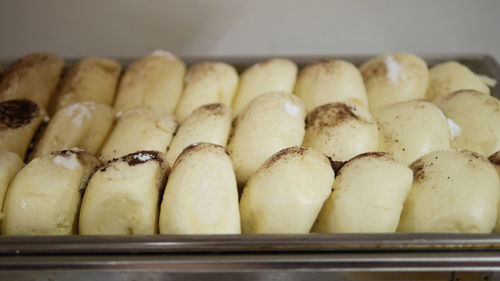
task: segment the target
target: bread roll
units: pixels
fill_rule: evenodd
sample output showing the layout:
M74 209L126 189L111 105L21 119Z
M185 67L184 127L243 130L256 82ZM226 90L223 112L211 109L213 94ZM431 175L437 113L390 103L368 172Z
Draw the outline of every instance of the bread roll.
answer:
M58 150L76 148L82 149L91 154L96 155L102 145L112 126L114 115L114 110L107 105L93 102L83 102L74 104L62 109L55 114L45 129L39 141L35 146L28 158L32 159Z
M302 143L305 130L304 127L305 109L303 103L297 96L284 92L272 92L260 96L256 98L250 103L246 109L234 122L235 128L231 139L227 147L231 154L239 187L242 187L250 177L266 159L283 148L300 145Z
M295 63L286 59L277 58L254 64L241 74L240 81L237 92L233 101L233 112L235 116L241 113L250 102L259 95L269 92L282 91L292 93L297 75L297 67Z
M16 61L7 68L2 74L0 81L0 101L4 101L14 99L29 99L41 105L42 107L47 108L50 99L57 86L64 64L64 60L57 55L45 53L33 53L25 56Z
M450 93L460 90L473 90L489 94L490 90L486 83L478 76L465 66L455 61L448 61L432 66L429 71L429 87L426 96L428 100L436 100Z
M388 152L396 159L408 165L420 157L432 151L443 149L450 148L450 129L448 120L441 110L436 106L430 102L419 100L415 100L397 103L385 106L373 112L375 118L379 124L380 140L380 151Z
M77 233L77 218L82 194L88 180L92 173L100 164L96 158L84 152L63 150L37 158L28 163L13 179L8 190L3 211L2 232L7 235L68 235Z
M499 178L500 180L500 151L495 152L497 153L492 154L489 158L490 162L494 165L497 171ZM498 219L500 216L500 201L498 207L497 220L495 225L494 232L496 233L500 233L500 220L498 220Z
M390 104L415 99L425 99L429 79L428 71L426 63L420 58L412 54L406 53L395 53L376 57L371 59L362 65L360 69L364 80L368 96L370 110L372 111L378 108Z
M108 137L99 154L99 158L104 161L112 160L131 153L143 150L151 150L158 151L165 153L177 128L177 123L172 114L154 107L143 106L126 111L119 116L114 127Z
M176 117L181 123L195 110L199 107L207 104L220 103L230 107L238 84L238 74L233 66L220 62L203 62L190 67L185 77L185 86L182 97L176 110Z
M132 63L125 71L120 83L114 106L117 111L123 111L141 106L154 106L173 114L182 93L184 76L186 69L184 62L169 52L159 50Z
M345 161L357 155L365 152L374 151L378 149L379 140L377 124L368 111L360 106L353 103L343 103L337 102L323 105L315 109L309 113L306 119L306 128L303 145L315 148L319 150L336 161Z
M168 150L166 157L168 164L172 167L179 154L187 147L193 143L204 142L216 144L225 147L228 139L229 134L231 129L232 115L230 108L224 104L216 103L202 106L189 115L179 128Z
M395 232L397 228L403 205L412 184L412 171L405 165L398 162L385 153L373 152L359 155L350 160L342 166L337 174L333 187L333 191L324 205L313 228L314 232L368 233Z
M467 233L489 233L493 230L497 217L497 207L499 199L499 181L498 176L492 164L484 157L476 153L464 150L460 151L454 150L441 150L427 154L411 164L410 168L413 169L414 179L412 188L404 207L398 228L398 232L444 232Z
M463 90L448 94L437 101L437 105L441 108L446 116L454 121L454 137L451 141L452 148L468 149L479 153L487 157L500 149L500 101L494 97L487 94L469 90Z
M12 100L0 102L0 151L9 151L17 153L21 159L24 159L29 145L38 128L46 114L44 109L34 102L24 99Z
M165 178L165 168L161 153L153 151L140 151L112 161L96 172L89 181L83 200L80 215L79 234L113 234L117 235L134 234L140 234L144 235L158 233L158 212L160 194L164 186Z
M240 203L240 209L242 228L242 233L308 233L312 226L324 202L330 194L335 175L328 158L318 151L312 148L300 147L291 147L280 151L269 158L249 180L243 191Z
M59 110L70 105L80 102L91 101L112 106L121 69L120 63L110 59L93 57L95 58L86 58L81 60L72 66L62 79L58 90L51 102L51 111L52 115Z
M0 154L0 220L3 216L2 210L3 210L4 201L7 191L8 187L10 183L14 177L24 166L23 162L16 153L10 152L5 152L1 151Z
M300 71L294 91L304 102L308 113L317 107L328 103L339 102L351 102L366 108L368 107L368 102L365 88L360 71L351 63L346 61L333 59L329 59L316 62L305 67Z
M173 166L162 200L159 224L160 224L160 234L241 234L238 201L238 190L230 156L228 152L221 146L209 143L197 143L186 147Z

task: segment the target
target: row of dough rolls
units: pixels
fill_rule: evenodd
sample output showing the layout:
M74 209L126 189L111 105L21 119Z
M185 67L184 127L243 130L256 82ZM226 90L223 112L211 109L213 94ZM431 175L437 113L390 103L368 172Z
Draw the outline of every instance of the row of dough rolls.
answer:
M167 234L200 234L241 233L237 187L230 156L222 146L208 143L198 143L185 149L173 167L165 192L166 170L162 153L155 151L140 151L113 160L103 165L93 156L83 151L65 150L52 153L33 160L25 166L16 154L5 152L0 153L0 165L7 168L1 172L1 192L6 193L7 182L11 181L3 210L2 233L6 235L50 235L89 234L155 234L159 232ZM161 210L158 205L163 192Z
M92 101L114 106L117 111L123 111L140 106L155 106L174 114L180 122L201 105L219 102L231 107L235 116L241 113L253 98L265 93L275 91L293 92L303 100L308 113L319 106L333 102L353 102L372 111L384 105L415 99L425 99L433 101L451 92L464 89L474 90L488 94L494 81L483 76L477 75L465 66L455 61L439 63L428 69L426 62L417 56L409 53L388 54L372 58L358 68L351 63L340 59L324 59L305 66L299 71L298 66L289 59L276 58L254 64L243 71L240 78L233 66L220 62L204 62L191 66L186 72L186 65L181 59L166 51L158 50L130 64L121 75L122 67L117 60L95 57L82 59L70 67L59 81L64 65L64 60L55 54L39 53L27 55L10 65L2 74L0 85L0 100L30 99L46 109L51 116L60 109L77 102Z
M239 205L236 180L229 154L222 146L208 143L197 143L186 148L175 162L164 191L166 177L165 164L159 151L141 151L115 159L103 165L93 156L83 151L67 150L51 153L35 159L25 166L15 153L0 152L0 166L9 168L2 169L0 191L5 192L6 183L11 180L3 209L2 233L8 235L126 234L172 234L287 233L330 232L336 233L419 232L433 232L488 233L500 230L498 221L500 185L499 180L500 171L499 152L488 159L476 153L465 150L439 150L426 154L408 167L385 153L375 152L361 154L346 162L332 161L319 151L308 147L288 147L269 157L246 184Z
M449 84L440 94L431 83L457 71L462 82L468 79L483 86L487 84L461 64L439 71L444 64L436 66L429 72L424 61L410 53L382 56L369 61L358 70L353 64L339 60L323 60L300 70L292 61L276 59L254 65L242 73L240 80L233 67L223 63L201 63L186 70L184 63L170 53L158 51L132 64L118 83L121 66L110 59L85 59L73 66L65 76L49 106L25 99L10 99L0 104L1 111L15 135L1 139L23 158L29 143L46 115L46 106L52 117L42 133L35 137L35 144L27 160L42 159L80 152L77 148L82 149L107 163L92 176L85 194L80 215L80 233L132 234L161 233L238 233L240 211L243 232L309 232L312 226L314 231L337 232L395 232L406 195L412 183L406 165L431 152L452 147L474 150L487 156L499 149L498 101L489 95L489 87L446 94L441 93L462 85L448 78L436 83ZM370 201L370 196L360 198L358 194L374 192L362 188L376 180L383 182L375 193L383 190L392 195L372 204L373 221L387 219L378 229L370 226L369 219L355 224L363 208L338 213L338 205ZM343 195L342 182L350 182L349 167L364 164L359 160L376 158L375 165L385 167L371 178L368 172L357 180L361 191L351 190ZM171 202L160 209L167 210L163 217L157 206L169 168L174 166L162 202ZM333 171L325 155L336 161L351 160L341 168L334 183ZM224 220L215 203L231 210ZM232 178L237 182L242 196L239 210L237 193ZM465 227L463 231L486 231L487 227ZM384 179L397 173L402 175L392 182ZM433 88L432 101L416 100L426 98ZM216 188L218 193L211 197L205 193ZM212 177L218 170L213 167L223 169L223 175ZM197 162L212 163L204 170ZM223 147L206 144L190 146L199 142L209 142ZM473 111L463 112L463 107L471 105ZM342 217L354 223L343 226ZM145 186L140 192L136 191L139 182ZM26 233L49 233L32 229ZM80 176L80 182L88 182L88 177ZM186 207L184 212L169 206ZM117 95L111 108L115 86ZM222 149L226 144L231 157ZM130 188L112 188L121 184ZM468 118L472 113L481 118ZM372 153L382 150L390 154ZM281 208L291 215L279 213ZM288 192L291 197L279 198ZM308 177L319 179L312 183ZM138 159L144 162L132 165ZM296 225L287 224L295 219Z
M420 58L412 54L404 53L390 54L376 57L363 64L359 70L351 63L338 59L324 59L306 66L299 70L296 64L287 59L273 59L255 64L242 72L240 79L234 67L221 62L204 62L191 66L187 71L184 62L169 52L158 50L136 61L126 68L120 80L121 66L117 61L103 58L87 58L77 62L63 75L63 79L57 83L65 61L54 54L34 54L23 57L7 68L0 82L0 102L27 99L36 103L41 113L35 114L47 123L49 116L59 120L53 122L65 127L59 112L64 110L70 115L76 112L71 131L64 139L50 132L56 125L50 125L47 133L35 138L35 148L28 160L45 153L66 148L79 147L95 155L100 151L110 130L109 117L111 113L121 115L126 111L148 107L174 116L180 124L199 106L216 103L224 104L232 110L231 118L242 119L243 112L256 97L271 92L295 93L302 101L306 114L335 102L345 103L368 121L372 114L378 122L384 140L392 138L390 130L379 124L387 122L387 111L403 111L409 104L394 106L389 110L387 106L423 99L439 105L442 96L457 90L473 90L490 95L491 80L477 75L459 62L446 62L433 66L428 72L426 63ZM23 125L28 125L25 131L21 141L9 141L12 132L1 133L0 137L5 143L3 150L16 152L24 158L30 142L40 124L40 118L29 121L26 115ZM450 147L468 149L487 155L498 150L499 144L491 144L491 148L475 147L462 134L451 141ZM407 164L424 154L407 148L397 155L386 141L379 141L382 150L390 153ZM337 152L339 158L346 160L357 153L377 150L369 146L352 152ZM320 140L313 140L306 134L306 144L316 142L315 147L333 157L332 149L320 149ZM138 150L131 149L113 154L106 151L107 157L118 157ZM237 166L239 183L247 181L248 175ZM105 108L101 104L114 108L81 111L91 106L88 102L96 103L95 107ZM93 129L86 124L101 124L99 133L88 131ZM80 140L89 133L96 133L96 140ZM398 122L394 117L400 114L392 114L389 119L391 125ZM323 111L312 114L310 120L315 116L322 116L327 110L323 107ZM447 116L447 120L461 128L459 123ZM438 146L442 148L446 146L444 138ZM166 149L146 148L166 153ZM170 166L176 158L168 156ZM255 164L250 173L257 169ZM79 104L71 109L66 107ZM265 159L260 157L259 164ZM293 141L293 145L301 144ZM273 153L280 149L272 149Z

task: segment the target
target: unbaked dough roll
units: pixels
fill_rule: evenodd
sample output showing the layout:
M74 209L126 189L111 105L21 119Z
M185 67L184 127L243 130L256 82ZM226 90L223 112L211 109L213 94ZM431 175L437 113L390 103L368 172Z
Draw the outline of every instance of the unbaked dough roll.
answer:
M499 179L496 171L492 164L483 156L474 152L463 150L442 150L429 153L415 161L410 166L414 174L413 186L405 204L398 229L399 232L443 232L466 233L489 233L494 229L497 217L497 207L499 200Z
M164 187L166 173L161 153L153 151L140 151L112 161L94 173L88 184L83 200L80 213L79 228L79 234L113 234L117 235L134 234L149 235L158 233L158 219L160 194Z
M500 180L500 151L497 151L497 152L493 154L488 158L490 161L495 167L497 171L499 178ZM500 220L498 220L498 219L500 216L500 200L499 202L498 209L497 218L496 224L494 230L495 233L500 233Z
M227 143L228 137L231 129L232 115L230 108L223 104L217 103L202 106L191 113L181 125L174 136L167 153L166 159L171 168L172 167L179 154L187 147L193 143L204 142L216 144L225 147Z
M351 102L366 108L368 107L368 103L366 91L360 71L351 63L346 61L334 59L332 59L318 61L305 67L299 72L294 92L304 101L308 113L317 107L328 103L337 102Z
M126 111L119 116L115 124L101 150L99 154L99 158L104 161L108 161L132 153L143 150L150 150L159 151L165 153L177 128L177 123L173 115L163 110L153 107L143 106Z
M180 154L173 167L162 199L159 224L161 234L240 234L240 219L238 201L238 190L230 156L228 152L221 146L209 143L197 143L189 146Z
M367 109L353 103L343 103L337 102L323 105L315 109L309 113L306 119L306 128L303 145L315 148L319 150L336 161L346 161L359 154L372 151L377 151L379 143L379 136L376 122L370 114Z
M468 149L479 153L487 157L500 149L500 100L487 94L471 90L461 90L446 95L437 101L437 105L442 109L445 115L453 121L454 135L451 142L452 148Z
M362 65L360 69L364 80L368 96L370 110L372 111L378 108L390 104L415 99L424 99L427 91L429 78L428 69L424 60L417 56L407 53L396 53L376 57L371 59Z
M50 109L51 115L63 108L79 102L90 101L106 104L111 106L114 99L119 76L121 72L121 65L117 61L105 58L86 58L81 60L71 67L65 75L60 83L59 88L52 100Z
M12 181L8 190L3 210L4 216L2 223L2 233L8 235L68 235L77 233L78 213L82 194L88 180L92 173L100 164L96 158L82 151L63 150L42 156L31 161L18 173Z
M448 120L441 110L437 106L430 102L421 100L414 100L388 105L373 112L375 118L379 124L380 140L380 151L388 152L396 159L408 165L420 157L432 151L443 149L450 148L450 131L454 129L454 124L452 120Z
M12 100L0 102L0 151L9 151L17 153L21 159L24 159L29 145L32 139L43 120L46 115L45 110L37 104L31 101L24 99Z
M239 78L235 68L228 64L220 62L203 62L190 67L185 76L185 86L182 97L176 110L176 117L181 123L195 110L199 107L207 104L220 103L230 107L237 87Z
M117 111L123 111L142 106L152 106L157 107L170 113L173 113L182 94L184 77L186 69L184 62L169 52L158 50L136 61L126 68L120 83L114 106Z
M243 191L240 203L241 224L243 233L308 233L312 226L325 201L330 194L335 175L328 158L320 152L312 148L304 147L291 147L282 150L270 157L249 180Z
M232 137L229 142L228 149L232 156L236 175L239 187L242 187L250 177L266 159L278 151L287 147L296 146L302 143L305 131L304 127L305 109L302 101L295 95L284 92L273 92L261 95L253 100L248 106L245 111L240 114L234 122L235 127Z
M448 61L432 66L429 71L429 87L426 96L426 98L433 101L439 99L447 94L460 90L475 90L486 94L490 94L490 90L487 84L477 75L464 65L461 64L455 61Z
M0 220L3 216L3 213L2 213L4 202L5 197L10 183L14 177L24 166L23 162L16 153L0 151Z
M32 159L58 150L76 148L82 149L91 154L96 155L102 145L112 126L114 115L114 110L108 105L92 102L83 102L74 104L62 109L55 114L43 132L40 139L29 156Z
M254 64L243 72L240 77L240 81L237 92L234 98L232 108L235 116L241 113L252 100L260 95L268 92L281 91L292 93L297 75L297 67L295 63L286 59L277 58Z
M7 68L2 74L0 81L0 101L15 99L29 99L39 104L45 108L47 108L50 99L55 90L61 74L64 64L64 60L57 55L45 53L33 53L25 56L16 61Z
M342 166L337 174L333 187L333 192L325 203L316 221L313 232L369 233L396 232L403 205L412 185L412 171L405 165L396 161L386 153L372 152L359 155L350 160Z

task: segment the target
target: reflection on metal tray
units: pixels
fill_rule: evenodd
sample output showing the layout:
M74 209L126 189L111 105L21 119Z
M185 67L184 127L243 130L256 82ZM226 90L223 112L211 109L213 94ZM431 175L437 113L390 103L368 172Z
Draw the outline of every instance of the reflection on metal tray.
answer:
M185 280L211 279L218 280L418 280L426 279L439 280L500 280L500 235L494 234L305 234L301 235L202 235L109 236L21 237L0 237L0 280L164 280L170 278ZM446 60L457 60L471 68L476 73L486 75L500 81L500 66L491 56L480 55L422 55L429 65ZM189 64L207 60L218 60L234 64L239 70L268 57L191 57L184 60ZM301 66L322 58L333 57L345 59L358 65L372 56L302 56L288 57ZM500 84L493 89L494 96L500 97ZM125 66L134 59L119 59Z

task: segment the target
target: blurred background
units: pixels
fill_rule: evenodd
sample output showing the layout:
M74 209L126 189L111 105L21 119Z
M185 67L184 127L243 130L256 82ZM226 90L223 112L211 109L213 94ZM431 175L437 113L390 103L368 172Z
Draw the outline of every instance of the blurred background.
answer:
M315 55L372 54L399 51L407 51L421 54L488 53L500 61L500 0L427 0L413 1L381 0L377 1L363 0L306 0L275 1L187 0L183 1L165 0L140 1L136 0L94 0L76 1L54 0L27 0L9 1L1 0L0 5L0 58L13 58L35 51L49 51L65 56L141 56L155 49L162 48L181 55Z

